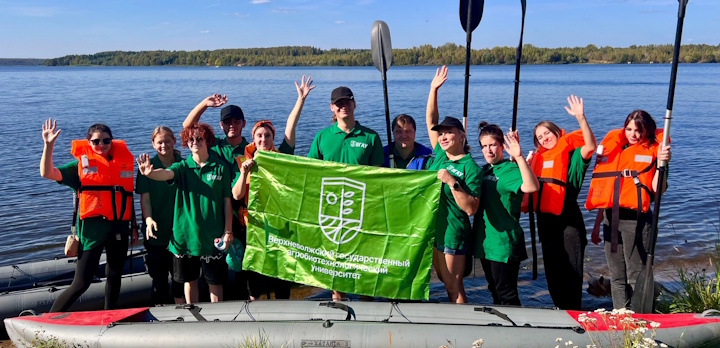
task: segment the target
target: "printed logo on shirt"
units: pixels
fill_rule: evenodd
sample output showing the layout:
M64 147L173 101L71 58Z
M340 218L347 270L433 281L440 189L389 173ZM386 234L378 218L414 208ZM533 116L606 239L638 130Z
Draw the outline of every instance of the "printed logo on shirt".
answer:
M222 179L222 175L212 174L213 173L208 173L206 176L206 181L221 181Z
M351 140L350 145L351 148L363 148L363 149L368 147L368 145L369 144L360 142L353 140Z
M457 169L452 165L449 165L446 169L453 174L453 175L458 177L461 178L464 176L464 173Z
M496 176L492 175L486 175L484 179L485 180L491 181L493 182L497 182L498 180L498 178Z

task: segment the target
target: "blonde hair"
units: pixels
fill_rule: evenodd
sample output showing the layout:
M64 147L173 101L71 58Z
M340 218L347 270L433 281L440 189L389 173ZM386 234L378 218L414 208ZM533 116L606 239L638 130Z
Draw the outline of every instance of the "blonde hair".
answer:
M173 141L177 142L176 138L173 131L168 127L166 126L158 126L153 130L152 134L151 139L154 143L154 139L161 134L166 134L170 136L173 140ZM181 153L179 150L174 148L173 153L177 156L181 155Z

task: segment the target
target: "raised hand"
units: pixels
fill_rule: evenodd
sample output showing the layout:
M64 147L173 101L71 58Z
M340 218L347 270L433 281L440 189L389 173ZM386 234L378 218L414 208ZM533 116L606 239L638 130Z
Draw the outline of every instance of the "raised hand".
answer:
M301 80L301 84L299 86L297 82L295 82L295 85L298 93L298 97L305 99L308 95L310 91L316 87L317 86L312 86L313 81L311 77L309 75L306 81L305 79L305 75L303 75Z
M578 97L574 95L570 95L567 99L569 106L565 106L565 110L571 115L578 119L584 117L584 104L583 99Z
M456 179L445 169L440 169L437 174L437 178L442 182L446 184L448 184Z
M150 162L150 159L148 154L141 154L136 160L140 174L147 176L153 171L153 166Z
M204 101L207 107L211 107L216 108L221 106L227 103L228 99L226 95L214 94L204 99Z
M442 67L437 69L434 77L431 83L431 89L437 89L441 87L447 79L448 68L444 65Z
M45 143L49 145L53 145L61 131L60 129L57 129L57 121L50 118L46 120L42 127L42 136Z
M516 131L510 131L504 136L505 142L504 148L507 153L513 158L522 157L522 150L520 144L519 137L517 129Z

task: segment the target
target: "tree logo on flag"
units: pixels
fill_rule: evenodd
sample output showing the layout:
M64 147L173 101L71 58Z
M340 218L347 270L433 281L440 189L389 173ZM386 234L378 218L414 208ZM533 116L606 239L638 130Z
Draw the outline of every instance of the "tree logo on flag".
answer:
M318 221L325 236L331 241L339 245L350 241L357 235L362 225L366 184L355 180L339 177L332 178L323 178L320 194L320 199Z

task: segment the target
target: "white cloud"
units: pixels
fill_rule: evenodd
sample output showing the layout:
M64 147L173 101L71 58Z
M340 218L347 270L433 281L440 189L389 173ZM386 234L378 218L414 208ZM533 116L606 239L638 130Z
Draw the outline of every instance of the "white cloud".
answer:
M243 14L238 12L234 12L236 13L233 13L233 17L234 16L238 18L245 18L250 16L247 14Z
M199 32L202 34L208 34L211 32L208 30L203 30Z
M254 4L264 4L269 3L272 1L270 0L252 0L251 3Z
M343 20L337 20L333 23L338 24L344 24L347 22Z

